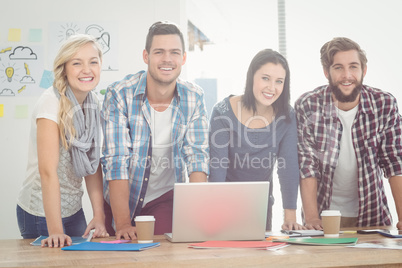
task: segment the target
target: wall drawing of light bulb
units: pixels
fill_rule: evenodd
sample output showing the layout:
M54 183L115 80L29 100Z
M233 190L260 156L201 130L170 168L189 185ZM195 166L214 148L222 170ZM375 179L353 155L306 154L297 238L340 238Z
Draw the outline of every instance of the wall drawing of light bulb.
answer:
M12 78L14 73L14 68L12 67L8 67L8 69L7 67L5 71L7 78L7 80L10 82L12 82Z
M75 35L75 31L72 29L67 29L66 34L66 41L70 36Z

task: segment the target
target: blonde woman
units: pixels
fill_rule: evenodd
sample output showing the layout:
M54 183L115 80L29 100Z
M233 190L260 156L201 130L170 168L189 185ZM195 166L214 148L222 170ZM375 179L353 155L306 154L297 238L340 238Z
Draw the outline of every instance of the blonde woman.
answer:
M27 171L25 180L17 201L17 217L22 238L35 238L41 235L49 237L42 241L42 246L59 247L72 244L71 236L78 236L87 235L91 229L95 229L94 237L108 236L105 227L105 218L103 208L103 194L102 175L99 162L100 152L100 130L99 105L95 95L91 92L99 82L101 69L102 57L101 49L93 37L86 35L76 35L69 38L61 47L54 61L54 73L55 79L52 87L46 90L39 99L34 109L32 119ZM93 209L93 219L87 224L82 208L82 180L83 176Z

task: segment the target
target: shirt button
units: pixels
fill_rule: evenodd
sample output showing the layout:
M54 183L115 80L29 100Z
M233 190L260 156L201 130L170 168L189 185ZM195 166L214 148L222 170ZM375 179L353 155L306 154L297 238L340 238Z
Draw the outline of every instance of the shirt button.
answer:
M148 181L148 178L145 178L145 181Z
M143 202L143 198L142 199L141 197L140 202Z

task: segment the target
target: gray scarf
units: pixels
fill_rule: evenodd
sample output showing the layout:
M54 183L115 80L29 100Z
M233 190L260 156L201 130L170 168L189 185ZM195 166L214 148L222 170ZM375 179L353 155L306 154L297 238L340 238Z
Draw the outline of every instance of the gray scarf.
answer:
M84 177L95 173L98 167L100 158L100 118L99 107L92 93L89 93L83 103L83 107L82 110L70 87L68 87L65 94L72 104L73 122L76 132L76 136L72 141L70 151L75 172L78 177ZM65 134L68 142L70 141L69 134Z

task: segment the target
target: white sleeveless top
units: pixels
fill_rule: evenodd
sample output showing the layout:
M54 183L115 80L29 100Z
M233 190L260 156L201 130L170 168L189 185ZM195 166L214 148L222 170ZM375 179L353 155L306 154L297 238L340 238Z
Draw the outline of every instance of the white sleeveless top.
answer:
M28 153L28 161L25 180L18 196L17 203L22 209L31 214L37 216L45 217L43 205L41 185L41 180L39 172L37 150L37 128L36 121L40 118L45 118L58 123L59 100L52 87L43 92L34 108L31 120L31 126ZM57 170L59 180L61 197L61 214L62 218L71 216L82 208L82 197L83 193L82 184L82 179L76 176L73 168L70 153L63 148L60 143L59 158L59 164Z

